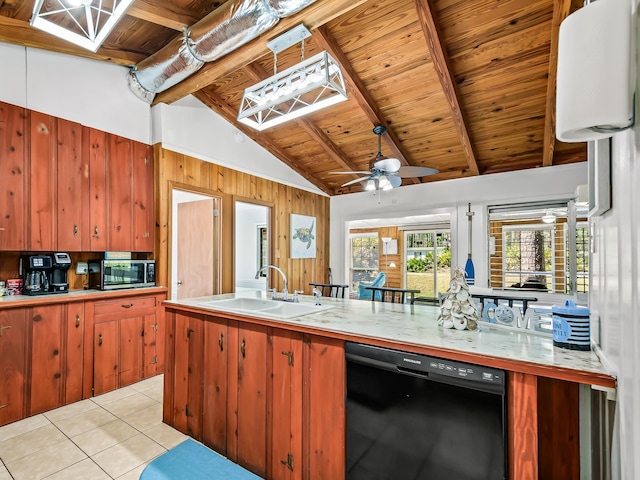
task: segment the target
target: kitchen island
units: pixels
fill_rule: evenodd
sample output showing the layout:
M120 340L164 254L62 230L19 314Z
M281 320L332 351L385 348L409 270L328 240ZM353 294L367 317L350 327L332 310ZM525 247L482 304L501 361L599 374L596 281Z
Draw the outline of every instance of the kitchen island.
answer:
M579 424L579 384L615 388L616 382L594 353L564 350L553 346L551 337L495 328L483 323L478 331L447 330L437 326L438 307L324 298L321 303L334 308L288 319L278 318L267 313L216 309L211 302L236 297L228 295L165 302L167 327L167 358L165 382L165 422L191 435L265 478L317 478L338 479L344 477L344 420L345 374L344 341L352 341L507 370L509 461L510 478L579 478L580 467ZM309 297L302 297L302 302L313 302Z

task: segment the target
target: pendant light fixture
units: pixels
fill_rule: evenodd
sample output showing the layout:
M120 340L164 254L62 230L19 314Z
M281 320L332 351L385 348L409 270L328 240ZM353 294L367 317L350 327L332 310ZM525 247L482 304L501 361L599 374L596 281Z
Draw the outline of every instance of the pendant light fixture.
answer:
M36 0L30 24L34 27L86 49L91 51L96 52L116 24L120 19L133 0Z
M237 120L259 131L275 126L346 100L347 96L343 75L339 63L325 51L305 60L304 55L304 39L312 35L308 29L302 24L266 44L274 54L274 76L245 89ZM301 41L302 62L281 72L277 73L277 54L282 51Z

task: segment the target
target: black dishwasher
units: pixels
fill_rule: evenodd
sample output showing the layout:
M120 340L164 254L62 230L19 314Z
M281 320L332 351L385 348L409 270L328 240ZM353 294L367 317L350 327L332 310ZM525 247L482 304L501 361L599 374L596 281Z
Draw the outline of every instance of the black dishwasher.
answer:
M347 400L346 404L347 442L346 479L353 480L502 480L507 478L506 396L505 384L506 376L503 370L355 343L346 342L347 375Z

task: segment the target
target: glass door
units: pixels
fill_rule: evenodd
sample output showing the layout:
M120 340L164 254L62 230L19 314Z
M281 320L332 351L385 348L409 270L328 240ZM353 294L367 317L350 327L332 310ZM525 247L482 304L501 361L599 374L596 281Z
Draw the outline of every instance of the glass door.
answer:
M447 291L451 277L451 236L449 228L438 230L408 230L404 231L405 259L405 284L407 289L420 289L420 296L431 299L438 299L439 294Z

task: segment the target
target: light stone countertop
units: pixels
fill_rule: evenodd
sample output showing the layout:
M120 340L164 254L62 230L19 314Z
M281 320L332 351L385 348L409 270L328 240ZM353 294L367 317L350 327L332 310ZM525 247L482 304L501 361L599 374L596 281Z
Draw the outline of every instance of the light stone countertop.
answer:
M170 300L163 303L168 307L184 307L212 312L220 316L242 317L273 325L309 331L363 343L384 344L393 348L414 347L408 349L433 355L440 353L442 357L469 361L495 367L567 380L609 387L614 385L615 379L593 351L586 352L569 350L555 347L551 337L493 327L486 323L480 323L480 328L476 331L445 329L436 324L440 307L376 302L361 300L322 298L322 305L331 305L335 308L290 319L279 319L255 312L231 313L218 310L202 304L209 301L240 297L267 299L263 292L238 293L179 300ZM313 296L300 296L301 303L314 303Z

